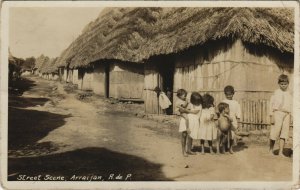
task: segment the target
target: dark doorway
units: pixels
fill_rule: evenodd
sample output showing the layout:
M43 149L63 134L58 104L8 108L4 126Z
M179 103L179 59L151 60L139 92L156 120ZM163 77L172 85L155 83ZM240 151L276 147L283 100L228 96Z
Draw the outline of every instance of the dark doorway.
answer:
M109 98L109 71L110 73L109 64L107 63L105 63L105 97L108 98Z
M59 67L59 77L60 81L63 81L64 70L65 69L61 67L60 69Z
M173 114L173 93L174 75L174 70L175 66L174 62L170 59L164 59L160 65L158 67L161 78L160 85L161 83L161 89L168 97L172 104L170 107L165 110L165 114L169 115Z
M83 68L79 68L78 71L78 79L80 82L81 83L77 85L79 85L79 89L82 90L83 82L85 71Z

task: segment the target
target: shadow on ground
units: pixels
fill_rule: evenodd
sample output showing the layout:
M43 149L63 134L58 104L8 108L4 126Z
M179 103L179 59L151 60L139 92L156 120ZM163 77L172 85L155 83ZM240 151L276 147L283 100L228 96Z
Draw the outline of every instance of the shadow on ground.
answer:
M152 181L156 180L161 181L171 180L165 177L161 169L162 165L150 162L140 157L116 152L103 148L86 148L78 150L45 156L21 158L9 158L8 163L8 173L9 175L8 180L13 181L17 180L20 175L27 175L31 176L38 175L64 176L67 181L70 181L73 175L80 176L92 176L90 175L102 176L105 181L109 180L109 176L112 174L116 175L120 174L125 177L129 174L133 176L129 179L132 181ZM110 179L116 181L123 179Z
M237 144L233 146L233 150L234 152L238 152L243 151L243 150L248 148L244 142L238 142ZM202 150L200 145L196 145L198 146L194 146L192 150L195 152L201 152L201 150ZM210 153L210 150L208 146L206 145L205 144L204 151L206 153ZM216 153L216 141L213 145L213 150L214 152L212 153ZM228 148L226 148L226 151L228 151Z
M29 90L33 88L32 87L36 86L35 82L29 79L23 78L18 79L20 80L13 81L9 81L9 95L14 95L21 96L24 92Z
M46 102L50 100L51 99L45 98L33 98L17 96L10 96L9 99L9 107L15 107L22 108L38 106L43 106Z
M65 118L69 117L68 115L64 115L56 114L48 112L40 111L25 109L13 108L9 107L8 112L8 149L13 150L20 149L26 146L32 146L36 144L39 140L43 138L51 131L55 129L64 125L65 123Z

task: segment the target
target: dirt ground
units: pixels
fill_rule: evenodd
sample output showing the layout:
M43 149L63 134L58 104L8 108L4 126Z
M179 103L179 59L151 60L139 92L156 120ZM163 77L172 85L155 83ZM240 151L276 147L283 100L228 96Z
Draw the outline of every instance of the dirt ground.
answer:
M49 175L55 180L121 180L146 181L158 180L177 181L290 181L292 176L291 139L288 143L285 150L286 158L281 158L277 156L273 156L268 153L268 143L266 133L259 132L253 133L246 137L234 147L235 154L211 155L207 153L203 155L199 154L184 158L181 154L180 136L178 132L176 116L157 116L144 114L143 105L130 102L122 102L101 98L89 92L83 92L76 90L70 85L62 84L56 81L49 81L31 76L23 79L10 90L9 99L8 154L8 180L23 180L22 175L30 176ZM199 142L194 142L194 150L199 151ZM24 180L34 180L32 177ZM73 178L75 174L79 178ZM90 176L98 176L97 179Z

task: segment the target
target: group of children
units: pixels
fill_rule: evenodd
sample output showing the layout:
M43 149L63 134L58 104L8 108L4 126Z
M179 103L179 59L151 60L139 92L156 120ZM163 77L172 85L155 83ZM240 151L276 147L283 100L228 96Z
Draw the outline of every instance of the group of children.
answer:
M177 92L178 99L176 103L176 108L179 113L181 117L179 126L179 130L182 134L181 140L182 150L183 156L194 155L195 153L191 151L192 143L193 140L200 140L201 148L201 153L204 154L204 142L208 141L210 153L213 153L212 142L213 140L218 139L223 142L221 138L226 136L227 141L228 143L225 142L224 145L227 144L229 148L229 152L233 153L232 147L234 136L234 132L238 127L238 122L240 118L241 112L240 106L237 101L232 99L234 94L234 88L231 86L226 86L224 90L226 99L218 105L218 112L215 112L214 99L210 94L205 94L202 96L197 92L193 92L190 97L190 103L188 103L187 98L187 91L183 89L179 89ZM217 151L219 154L219 146L217 146Z
M179 89L177 92L176 110L180 116L179 131L182 135L181 138L182 152L184 156L197 154L191 150L193 140L200 140L201 150L201 154L204 154L204 142L207 141L209 146L209 152L213 154L213 140L217 140L217 153L220 153L220 147L222 147L222 152L225 152L226 147L231 154L235 153L232 148L234 140L240 138L238 134L241 116L241 105L235 100L233 98L235 91L233 86L226 86L224 89L225 99L218 104L218 105L216 110L214 104L214 99L210 94L205 94L202 96L197 92L192 93L188 102L187 97L187 91L183 89ZM281 74L278 80L279 89L275 91L270 102L270 119L271 123L270 138L270 151L272 154L276 138L280 138L280 144L279 155L283 155L283 147L288 135L292 105L292 96L288 90L289 80L287 75Z

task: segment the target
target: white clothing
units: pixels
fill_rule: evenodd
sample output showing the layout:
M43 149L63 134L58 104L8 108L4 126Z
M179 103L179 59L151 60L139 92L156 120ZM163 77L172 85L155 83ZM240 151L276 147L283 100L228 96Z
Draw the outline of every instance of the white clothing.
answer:
M178 97L175 103L175 112L176 114L181 115L181 113L179 111L179 107L183 107L188 103L186 101L182 100L179 98Z
M232 119L233 119L232 124L235 129L237 129L238 125L237 119L241 119L241 107L239 103L235 100L230 100L226 99L221 102L223 102L228 104L229 106L230 114L229 114Z
M280 111L276 111L273 113L274 121L275 121L274 125L271 126L270 131L270 139L272 140L276 140L279 138L286 139L286 141L289 137L289 131L291 115L285 112Z
M293 114L292 113L292 98L293 100L292 95L289 90L285 91L280 90L282 89L277 89L272 96L270 100L270 115L273 115L274 110L276 110L285 112Z
M172 104L169 99L164 92L161 92L159 96L159 104L162 109L167 109L171 104L172 106Z
M186 121L185 118L181 117L180 116L179 127L179 132L182 132L187 131Z
M189 122L189 126L190 132L191 130L190 137L193 139L200 139L199 133L200 127L200 118L202 110L202 106L201 105L197 106L191 104L190 106L191 110L192 111L196 111L196 110L200 111L196 114L189 113L187 116L188 116Z
M216 136L217 130L214 119L215 111L214 107L210 107L212 108L204 109L203 108L200 118L200 127L198 136L203 140L213 140Z

